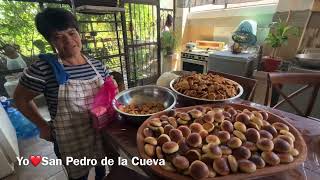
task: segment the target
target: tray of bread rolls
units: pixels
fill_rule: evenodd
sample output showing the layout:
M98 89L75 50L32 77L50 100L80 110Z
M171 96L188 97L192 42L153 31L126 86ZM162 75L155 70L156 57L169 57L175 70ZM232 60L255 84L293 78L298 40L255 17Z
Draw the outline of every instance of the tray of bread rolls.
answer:
M137 143L140 156L144 159L161 159L164 163L160 165L154 164L150 166L151 171L156 175L165 179L220 179L224 178L233 179L242 179L267 176L294 168L301 164L305 161L307 153L307 148L304 140L298 130L282 118L269 112L246 105L229 103L231 104L200 105L176 109L166 112L156 114L147 119L139 128L137 134Z

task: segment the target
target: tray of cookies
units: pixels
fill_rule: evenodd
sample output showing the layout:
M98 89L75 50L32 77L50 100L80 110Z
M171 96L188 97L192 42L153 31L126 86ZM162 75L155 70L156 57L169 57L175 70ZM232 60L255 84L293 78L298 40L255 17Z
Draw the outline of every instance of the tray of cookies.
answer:
M208 102L216 102L229 101L240 97L243 93L243 87L238 83L232 80L223 77L219 75L211 74L188 74L190 75L185 75L172 80L170 83L170 88L178 95L191 100L201 101Z
M272 113L249 106L240 104L228 103L221 104L201 105L175 109L168 112L159 113L152 116L143 123L139 128L137 134L137 143L140 156L145 159L157 159L163 160L163 164L150 166L152 172L164 179L220 179L224 178L233 179L244 179L252 177L262 177L266 176L297 167L305 161L307 153L307 148L304 140L298 130L282 118Z

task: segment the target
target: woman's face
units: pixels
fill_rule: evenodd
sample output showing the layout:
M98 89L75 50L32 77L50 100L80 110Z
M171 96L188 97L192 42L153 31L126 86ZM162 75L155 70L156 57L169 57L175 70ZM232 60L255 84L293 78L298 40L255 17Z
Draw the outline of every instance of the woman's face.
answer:
M54 32L51 37L50 41L60 57L63 58L69 58L73 56L75 56L81 53L82 43L81 44L81 39L79 34L75 28L68 28L67 30L59 31Z

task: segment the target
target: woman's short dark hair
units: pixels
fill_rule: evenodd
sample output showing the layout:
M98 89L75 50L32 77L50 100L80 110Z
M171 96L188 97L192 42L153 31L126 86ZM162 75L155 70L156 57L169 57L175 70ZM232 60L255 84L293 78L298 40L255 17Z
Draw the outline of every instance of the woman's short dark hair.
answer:
M60 8L46 8L46 9L36 15L35 20L36 27L39 33L42 34L45 39L49 41L50 38L52 34L53 33L57 31L61 31L65 30L69 28L75 28L78 32L79 30L78 25L75 16L70 12L64 9Z
M169 27L171 27L173 20L173 18L169 13L166 18L166 20L165 25Z

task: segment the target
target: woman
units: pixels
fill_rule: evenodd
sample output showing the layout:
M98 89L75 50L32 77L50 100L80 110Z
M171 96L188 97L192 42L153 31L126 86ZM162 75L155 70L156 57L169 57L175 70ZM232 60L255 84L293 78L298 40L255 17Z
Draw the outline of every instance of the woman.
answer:
M3 46L4 55L6 56L7 62L7 69L10 70L23 69L27 67L27 65L21 56L16 50L14 47L8 44L7 44Z
M90 158L94 158L98 160L105 157L102 144L101 134L95 131L92 126L89 114L89 108L95 95L104 82L104 77L108 75L100 61L86 58L81 52L82 45L78 27L75 17L69 12L63 9L53 8L47 8L36 16L35 20L37 29L50 44L58 55L45 55L39 56L41 60L37 61L30 66L24 73L15 92L16 105L22 113L36 124L40 130L40 137L47 140L54 142L54 146L57 157L61 158L67 170L70 179L86 179L91 166L76 166L72 164L66 165L66 157L70 156L75 159ZM32 99L42 93L43 93L46 99L52 120L49 124L41 117ZM102 166L96 166L96 179L101 179L105 174L105 168Z

